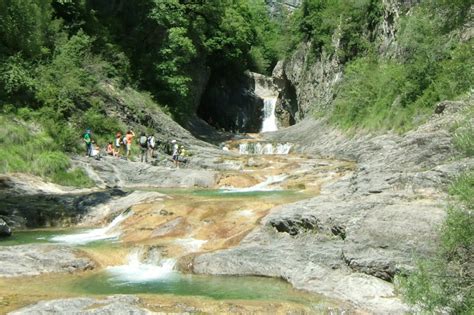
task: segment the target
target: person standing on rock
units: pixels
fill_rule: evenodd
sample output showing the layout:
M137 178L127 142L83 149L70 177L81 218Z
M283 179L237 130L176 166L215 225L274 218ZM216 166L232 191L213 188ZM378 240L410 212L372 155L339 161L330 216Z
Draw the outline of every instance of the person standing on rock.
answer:
M147 137L147 142L148 154L152 160L155 154L156 143L155 136L151 135Z
M179 169L179 145L178 145L176 140L173 140L171 141L172 145L172 160L174 161L175 167Z
M91 131L90 129L86 129L86 131L83 136L83 140L86 145L86 156L91 157L92 155L92 146Z
M131 147L134 136L135 138L135 134L132 130L128 130L125 137L126 137L126 158L129 159L131 152Z
M144 159L147 164L148 160L148 138L143 131L140 135L139 141L140 147L140 156L141 162L144 162Z
M114 144L116 155L117 159L118 158L120 154L121 144L122 135L121 132L117 132L116 136L115 137Z

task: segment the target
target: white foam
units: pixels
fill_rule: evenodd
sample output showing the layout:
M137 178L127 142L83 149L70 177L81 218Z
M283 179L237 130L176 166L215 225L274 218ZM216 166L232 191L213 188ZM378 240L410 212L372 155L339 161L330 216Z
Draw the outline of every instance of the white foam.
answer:
M121 233L121 231L117 229L118 225L126 219L131 215L132 211L129 211L125 214L123 213L118 216L111 222L105 227L101 228L88 230L80 233L75 234L63 235L58 235L51 238L51 241L76 245L88 243L101 240L109 240L118 239Z
M127 282L146 282L169 278L178 274L174 269L176 262L174 259L163 259L156 262L141 262L141 250L134 250L128 257L128 263L125 265L106 267L106 271L112 275L115 279Z
M269 132L278 130L275 112L276 106L277 98L265 98L264 100L263 115L264 116L262 125L261 132Z
M191 238L186 238L182 239L177 239L175 242L180 245L188 252L195 252L199 250L204 244L208 242L207 240L202 240Z
M237 215L245 217L249 217L253 216L254 212L251 210L241 210L237 212Z
M286 180L287 175L282 174L282 175L271 176L267 177L265 181L263 182L250 187L242 188L227 188L221 191L224 193L232 193L249 192L270 191L274 191L283 190L279 187L271 186L282 182L285 178Z
M275 146L271 143L249 142L245 143L239 143L239 154L244 155L288 155L292 147L292 143L277 143Z

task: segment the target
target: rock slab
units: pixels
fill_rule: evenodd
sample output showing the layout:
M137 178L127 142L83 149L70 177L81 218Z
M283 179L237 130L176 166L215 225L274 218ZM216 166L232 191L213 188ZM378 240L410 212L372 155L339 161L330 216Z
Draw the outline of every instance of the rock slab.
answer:
M104 299L86 298L88 297L80 298L59 299L47 301L41 301L37 303L9 313L9 315L40 314L75 314L102 315L106 314L123 315L128 315L132 314L136 315L157 314L139 306L139 297L124 295L116 295L114 296L110 296Z
M95 267L94 263L90 258L80 256L80 252L72 248L64 246L37 244L31 245L5 246L0 247L0 277L33 276L39 275L44 273L73 272L89 270Z

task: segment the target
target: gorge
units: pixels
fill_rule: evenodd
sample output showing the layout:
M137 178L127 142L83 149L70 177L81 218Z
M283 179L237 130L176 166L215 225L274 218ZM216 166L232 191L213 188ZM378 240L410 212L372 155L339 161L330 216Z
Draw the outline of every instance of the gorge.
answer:
M466 1L365 0L361 1L174 1L66 1L46 0L33 4L12 0L0 4L0 123L5 132L0 147L0 313L10 314L192 314L403 314L418 313L469 314L472 308L472 188L474 111L472 91L472 5ZM101 148L130 129L136 133L129 159L120 145L118 157L105 154L100 158L84 157L83 129L91 129L94 142ZM140 134L154 135L157 143L147 162L140 161ZM180 150L179 165L171 157L175 142ZM440 273L446 274L446 281L438 281Z

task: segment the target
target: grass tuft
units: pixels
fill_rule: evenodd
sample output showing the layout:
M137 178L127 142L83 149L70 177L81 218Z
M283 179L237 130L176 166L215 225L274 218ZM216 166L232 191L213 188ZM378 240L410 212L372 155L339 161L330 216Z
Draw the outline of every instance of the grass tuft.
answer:
M70 161L67 155L62 152L54 140L46 133L41 131L35 132L29 129L27 124L19 121L15 121L5 116L0 116L0 124L2 125L5 136L0 139L0 173L4 173L17 172L34 174L62 185L81 187L89 187L93 186L92 180L80 169L70 169L71 165Z

